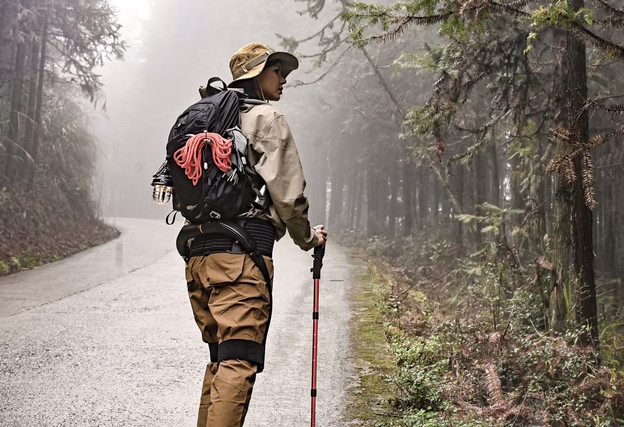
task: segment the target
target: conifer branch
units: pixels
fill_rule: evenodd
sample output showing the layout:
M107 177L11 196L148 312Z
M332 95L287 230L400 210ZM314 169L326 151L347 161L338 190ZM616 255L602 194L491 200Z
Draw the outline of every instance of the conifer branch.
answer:
M620 136L624 135L624 124L618 128L614 130L603 136L599 134L591 138L590 143L591 147L594 148L604 144Z
M586 28L581 26L577 26L572 29L573 34L583 43L587 45L588 44L595 47L604 54L608 55L612 55L620 59L624 59L624 47L621 46L609 40L607 40L595 34Z
M604 0L594 0L598 5L598 6L602 8L606 11L609 16L606 21L618 22L621 26L624 22L624 11L617 9L610 5Z

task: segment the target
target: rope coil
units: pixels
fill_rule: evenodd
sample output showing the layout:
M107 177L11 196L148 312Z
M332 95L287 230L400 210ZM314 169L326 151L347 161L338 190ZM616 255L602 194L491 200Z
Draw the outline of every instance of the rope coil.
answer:
M203 132L195 135L190 138L184 146L174 152L174 160L184 171L186 176L192 181L195 187L202 175L201 158L201 152L207 142L210 146L214 163L223 173L231 170L232 165L231 160L232 144L231 140L227 139L216 133Z

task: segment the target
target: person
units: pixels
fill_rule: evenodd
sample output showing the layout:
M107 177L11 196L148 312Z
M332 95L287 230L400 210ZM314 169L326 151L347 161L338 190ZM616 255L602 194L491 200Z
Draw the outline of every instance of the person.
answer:
M189 296L195 319L210 350L210 362L206 367L201 395L197 427L237 427L243 425L257 373L263 370L265 345L271 314L271 283L267 283L261 271L248 255L235 248L236 242L207 237L203 241L199 238L193 241L186 271ZM264 209L254 208L244 215L244 226L261 251L272 280L273 274L272 249L274 241L283 237L287 231L295 244L305 251L319 245L326 245L327 231L322 224L312 228L308 219L309 203L304 194L305 181L300 160L291 131L284 117L269 101L280 101L287 76L299 66L297 57L285 52L275 52L266 45L256 42L245 45L233 55L229 64L233 80L228 86L234 90L243 91L249 100L241 107L241 129L249 142L248 155L250 163L266 184L268 205Z

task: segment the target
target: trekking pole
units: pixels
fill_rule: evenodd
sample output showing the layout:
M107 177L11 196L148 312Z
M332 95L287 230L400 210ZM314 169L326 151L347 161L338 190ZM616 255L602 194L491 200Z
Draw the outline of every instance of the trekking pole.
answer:
M311 426L315 427L316 409L316 401L317 391L316 387L317 371L317 354L318 332L319 306L319 282L321 275L322 261L325 251L325 246L317 246L314 249L313 259L314 257L313 267L311 270L313 274L314 284L313 335L312 362L311 411Z

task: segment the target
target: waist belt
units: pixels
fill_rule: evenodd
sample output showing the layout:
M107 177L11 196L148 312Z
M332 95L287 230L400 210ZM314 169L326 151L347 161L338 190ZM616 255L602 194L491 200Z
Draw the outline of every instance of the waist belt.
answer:
M194 237L191 242L189 256L201 256L213 253L227 252L228 253L245 253L247 252L236 239L225 233L222 233L218 232L207 234L202 234ZM259 219L245 219L237 221L253 240L259 253L265 256L272 258L272 252L275 239L275 229L273 225L267 221Z

